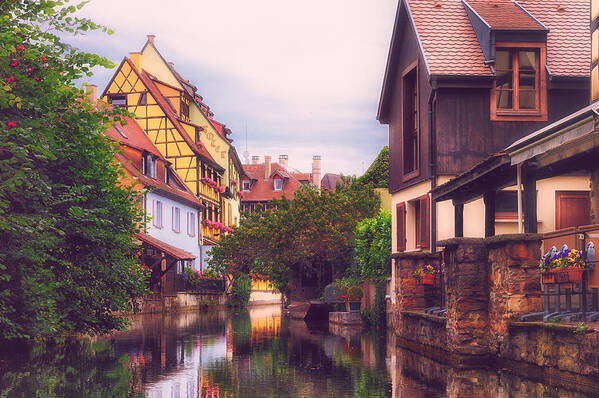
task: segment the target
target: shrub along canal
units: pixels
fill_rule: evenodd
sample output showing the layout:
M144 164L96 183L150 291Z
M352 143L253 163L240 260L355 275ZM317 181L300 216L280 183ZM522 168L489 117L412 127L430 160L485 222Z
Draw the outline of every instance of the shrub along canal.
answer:
M135 317L129 330L98 338L74 340L63 344L38 346L23 355L5 354L0 360L0 397L150 397L154 398L257 397L468 397L544 397L548 396L591 397L592 393L574 392L575 388L559 388L545 381L527 379L502 370L458 370L399 347L390 339L370 333L356 334L335 330L336 334L329 332L327 325L309 325L282 317L279 306L265 306L237 312L213 311L204 314L184 313L166 316L148 315Z

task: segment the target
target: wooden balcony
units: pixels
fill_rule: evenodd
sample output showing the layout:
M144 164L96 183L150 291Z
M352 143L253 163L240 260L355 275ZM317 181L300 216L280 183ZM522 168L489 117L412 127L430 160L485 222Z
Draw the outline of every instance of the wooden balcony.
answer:
M219 195L220 193L214 188L203 182L200 182L200 187L199 189L200 195L203 195L217 202L219 201Z
M218 242L222 233L220 230L209 226L203 225L202 226L202 234L203 238L208 239L215 242Z

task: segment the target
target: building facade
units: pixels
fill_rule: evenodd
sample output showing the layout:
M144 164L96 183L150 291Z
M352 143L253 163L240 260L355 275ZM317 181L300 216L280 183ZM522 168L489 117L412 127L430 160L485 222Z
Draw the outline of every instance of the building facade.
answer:
M588 16L590 11L588 2L569 2L524 0L518 1L447 0L434 2L422 0L400 0L398 7L378 112L378 121L389 126L390 166L390 192L392 196L393 224L393 252L435 249L436 240L454 237L454 217L456 206L463 208L464 216L463 236L482 237L485 231L483 199L465 203L445 202L431 206L430 191L500 152L514 141L588 104L590 46ZM583 172L573 175L548 180L538 185L539 231L550 231L564 226L568 220L560 220L556 209L575 207L583 216L588 202L589 178ZM496 203L495 226L497 233L517 232L519 223L515 187L507 187L491 199Z

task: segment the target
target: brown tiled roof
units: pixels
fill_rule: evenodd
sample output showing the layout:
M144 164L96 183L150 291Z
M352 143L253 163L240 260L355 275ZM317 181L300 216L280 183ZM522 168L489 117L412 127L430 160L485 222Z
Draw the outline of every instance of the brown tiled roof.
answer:
M490 68L484 64L485 60L480 46L470 21L461 0L410 0L409 5L413 20L422 46L429 70L431 74L460 75L491 75Z
M243 165L245 173L251 178L256 180L252 186L250 192L243 192L243 202L260 201L269 201L273 199L279 199L284 196L288 199L293 199L295 191L301 187L301 182L296 178L294 173L288 173L285 167L277 163L271 163L271 176L275 171L279 171L289 175L284 184L282 191L275 191L274 186L273 179L265 179L265 164L259 164Z
M538 22L515 3L510 0L466 0L465 2L493 29L526 30L544 30L547 29Z
M321 182L321 187L326 190L335 191L337 182L341 180L341 176L337 174L330 173L326 173L322 179Z
M521 0L517 2L542 23L549 28L547 48L547 65L552 75L589 77L590 73L591 48L590 39L590 1L582 0Z
M143 233L138 233L134 235L141 241L161 251L177 260L192 260L196 258L194 255L183 250L168 244L160 240Z

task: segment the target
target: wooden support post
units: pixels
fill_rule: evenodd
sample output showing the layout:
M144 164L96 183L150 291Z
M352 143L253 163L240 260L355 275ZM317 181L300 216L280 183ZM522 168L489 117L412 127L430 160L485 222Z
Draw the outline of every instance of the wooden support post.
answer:
M488 192L483 195L483 198L485 206L485 237L490 237L495 235L495 201L496 195L494 191L492 192Z
M591 220L591 224L599 224L599 169L595 169L591 171L590 180L591 193L590 195L591 207L590 212Z
M523 207L524 213L524 233L538 233L537 214L537 198L536 177L534 174L534 169L529 166L523 168L523 177L524 199Z
M463 227L464 204L462 203L454 203L454 233L455 237L462 237L464 236Z

